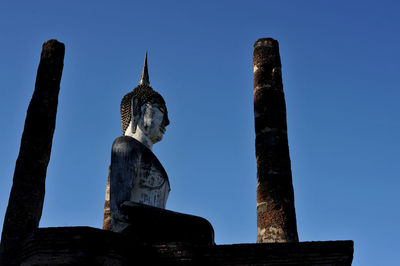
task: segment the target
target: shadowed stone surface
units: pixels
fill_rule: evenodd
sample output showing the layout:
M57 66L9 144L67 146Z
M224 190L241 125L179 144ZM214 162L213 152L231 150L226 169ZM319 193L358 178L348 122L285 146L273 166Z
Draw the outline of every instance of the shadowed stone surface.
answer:
M258 232L257 243L276 242L297 242L298 238L294 202L294 195L292 181L291 167L288 144L286 117L286 108L281 75L281 65L278 41L271 38L259 39L254 45L253 65L254 75L254 111L255 121L256 143L257 175L257 220Z
M15 258L14 254L19 246L19 242L28 234L34 231L38 226L41 217L43 204L45 193L45 181L47 168L50 158L52 144L52 140L55 127L58 98L63 67L63 63L65 48L64 44L54 40L49 40L43 44L40 62L37 73L35 88L31 101L28 108L19 154L16 163L12 187L3 227L0 251L3 255L1 259L4 265L11 265L15 262L9 260Z
M130 224L123 220L123 214L121 214L121 207L123 203L131 201L144 204L152 205L159 208L164 208L169 191L169 184L168 177L162 165L152 151L140 142L133 138L128 136L121 136L114 141L112 148L110 175L110 205L111 221L110 230L118 232Z
M127 237L122 234L88 227L61 227L59 228L43 228L39 229L25 241L20 255L23 265L35 265L39 266L50 265L172 265L278 265L351 265L353 254L353 241L346 241L307 242L293 243L238 244L232 245L202 245L160 244L156 245L142 244L135 244Z
M102 228L105 230L110 230L111 226L111 222L110 203L110 166L109 169L109 174L108 174L105 197L104 212L103 224Z
M153 244L158 243L184 243L194 245L214 245L214 231L212 225L205 219L200 217L171 211L142 204L138 204L133 202L128 202L122 206L122 213L126 219L124 222L129 224L121 233L125 235L134 242L139 243L149 243Z

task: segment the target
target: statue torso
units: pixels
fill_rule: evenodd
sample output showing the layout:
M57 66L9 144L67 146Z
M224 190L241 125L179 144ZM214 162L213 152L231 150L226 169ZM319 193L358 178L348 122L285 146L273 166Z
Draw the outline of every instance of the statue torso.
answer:
M168 177L163 167L155 155L149 149L139 142L133 139L139 147L140 144L143 149L140 158L138 162L137 170L133 188L131 195L131 201L148 205L161 208L165 208L167 199L170 189Z
M165 208L166 203L170 188L168 177L163 167L152 151L134 138L127 136L123 136L116 139L113 144L112 153L110 175L110 194L111 192L110 202L111 214L119 209L120 205L126 201L131 201L161 208Z

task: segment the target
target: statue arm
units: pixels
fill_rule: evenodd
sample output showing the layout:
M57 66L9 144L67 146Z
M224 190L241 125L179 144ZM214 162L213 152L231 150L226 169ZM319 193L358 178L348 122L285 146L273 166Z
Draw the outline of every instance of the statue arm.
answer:
M110 176L110 208L111 216L116 218L120 213L120 208L123 202L130 200L137 172L137 167L139 162L138 153L135 149L135 142L133 138L125 136L121 136L115 140L112 147Z

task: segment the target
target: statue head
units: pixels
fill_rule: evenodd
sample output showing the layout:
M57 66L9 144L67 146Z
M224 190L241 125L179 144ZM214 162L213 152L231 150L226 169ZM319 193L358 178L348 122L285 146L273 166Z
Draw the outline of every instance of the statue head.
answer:
M152 145L162 139L165 129L169 124L168 114L165 102L162 96L151 88L149 80L147 62L147 52L146 54L145 61L141 78L138 85L135 89L124 96L121 102L121 112L122 128L123 134L133 137L138 140L151 149Z

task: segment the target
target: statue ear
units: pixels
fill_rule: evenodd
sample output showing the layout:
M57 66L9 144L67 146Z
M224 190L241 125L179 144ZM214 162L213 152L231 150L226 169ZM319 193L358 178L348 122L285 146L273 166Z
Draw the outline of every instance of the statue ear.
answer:
M141 111L139 101L140 100L136 98L132 98L131 107L131 115L132 129L132 133L135 133L136 131L137 125L139 121L141 115Z

